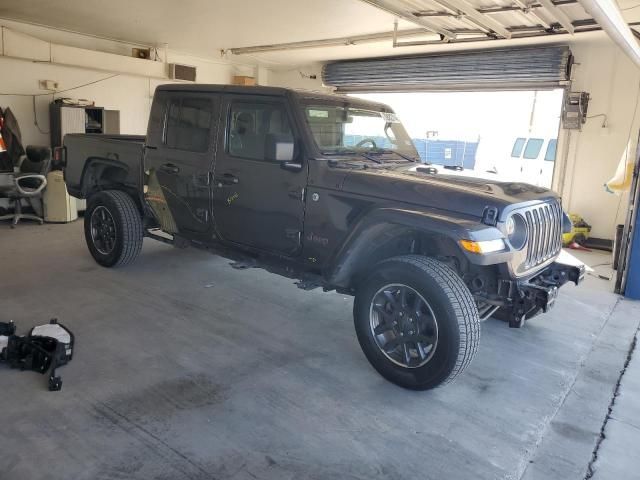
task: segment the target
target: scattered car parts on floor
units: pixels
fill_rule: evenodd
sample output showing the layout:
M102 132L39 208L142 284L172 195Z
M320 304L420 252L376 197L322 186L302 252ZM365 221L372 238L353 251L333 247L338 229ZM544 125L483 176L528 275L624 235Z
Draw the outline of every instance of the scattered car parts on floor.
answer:
M52 319L50 323L34 327L24 336L15 335L16 329L14 322L0 322L0 361L4 361L12 368L35 371L42 374L49 372L48 387L49 391L57 391L62 389L62 378L56 375L57 368L68 363L73 358L74 340L74 335L69 329L58 323L56 319Z

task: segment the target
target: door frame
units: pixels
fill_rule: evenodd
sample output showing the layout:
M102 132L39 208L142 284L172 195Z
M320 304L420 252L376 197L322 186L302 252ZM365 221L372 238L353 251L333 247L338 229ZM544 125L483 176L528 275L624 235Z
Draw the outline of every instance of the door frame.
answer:
M220 113L216 138L216 153L213 159L214 163L211 170L211 206L213 230L216 237L222 243L231 244L250 251L259 252L294 259L298 258L303 253L303 245L305 210L304 205L306 188L308 181L308 174L307 161L304 148L303 133L298 124L298 117L292 106L288 95L224 92L220 93ZM221 232L216 220L215 189L218 188L215 181L221 151L225 156L229 156L228 149L228 144L231 110L234 101L240 101L240 103L278 103L284 107L294 139L294 162L299 163L302 167L299 172L288 172L284 169L282 173L302 175L304 179L300 201L302 205L300 221L300 233L297 248L294 255L287 255L277 251L267 250L257 247L225 238ZM272 163L275 168L278 162L239 157L234 157L237 161Z
M172 151L201 154L207 158L206 163L203 167L203 172L207 175L206 184L202 188L207 190L207 216L206 229L202 231L185 230L179 231L178 235L186 238L198 240L210 240L215 232L213 216L213 197L212 186L213 170L218 147L217 139L221 121L222 105L222 98L220 93L216 93L201 91L163 90L161 99L163 112L159 131L154 131L155 145L152 146L153 152ZM176 98L197 98L204 97L210 99L212 104L211 126L209 130L209 147L206 152L196 152L168 147L166 141L170 101ZM146 158L148 153L147 146L144 153L144 169L148 168ZM148 137L152 136L148 131Z

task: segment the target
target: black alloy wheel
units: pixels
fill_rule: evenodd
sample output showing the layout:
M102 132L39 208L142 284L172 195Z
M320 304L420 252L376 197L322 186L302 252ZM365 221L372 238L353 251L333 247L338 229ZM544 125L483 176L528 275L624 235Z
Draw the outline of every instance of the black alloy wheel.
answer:
M438 339L438 324L432 308L422 295L410 286L399 284L390 284L381 288L373 297L370 310L370 327L376 342L382 353L395 364L407 368L416 368L425 365L432 357L436 350Z
M117 231L114 218L105 206L101 205L95 208L91 213L90 226L91 239L97 251L103 255L108 255L113 252L116 242L116 235Z

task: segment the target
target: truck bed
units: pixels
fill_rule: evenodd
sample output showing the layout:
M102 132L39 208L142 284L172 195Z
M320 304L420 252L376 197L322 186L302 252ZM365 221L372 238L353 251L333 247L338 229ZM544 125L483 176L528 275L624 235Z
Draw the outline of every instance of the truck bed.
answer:
M79 198L86 198L91 185L90 178L92 171L108 169L112 166L117 166L124 169L125 174L120 174L114 179L118 184L141 190L142 184L142 164L145 136L130 135L68 134L64 138L64 145L66 154L65 181L70 195Z

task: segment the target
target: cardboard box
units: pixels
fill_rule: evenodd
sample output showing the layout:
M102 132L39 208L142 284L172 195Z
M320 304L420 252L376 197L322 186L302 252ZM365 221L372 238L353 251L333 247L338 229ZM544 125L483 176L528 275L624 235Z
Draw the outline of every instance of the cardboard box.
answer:
M254 77L244 76L234 76L233 79L233 84L236 85L255 86L256 82Z

